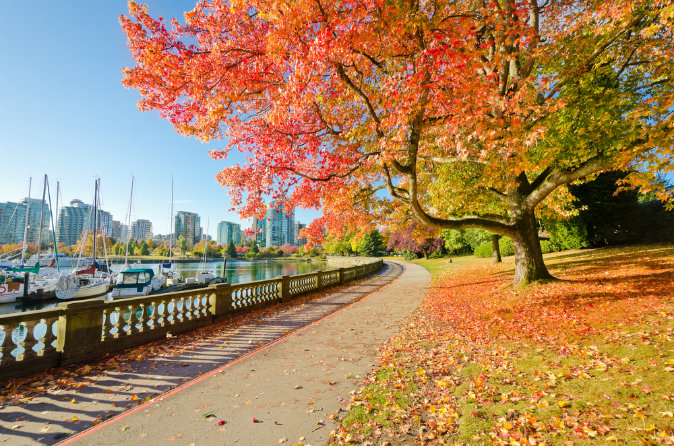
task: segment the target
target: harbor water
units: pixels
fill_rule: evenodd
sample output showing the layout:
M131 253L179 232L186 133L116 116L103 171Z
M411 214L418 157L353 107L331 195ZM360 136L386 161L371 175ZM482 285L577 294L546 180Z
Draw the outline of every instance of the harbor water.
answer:
M274 278L283 275L294 275L310 273L319 270L328 268L326 262L286 261L242 261L228 258L223 276L223 261L205 263L205 270L213 273L216 277L224 277L228 283L240 283ZM0 314L8 314L56 307L60 301L56 299L26 303L19 302L0 304ZM196 277L202 266L201 262L196 261L188 263L174 263L173 268L181 274L183 278ZM160 263L147 264L129 265L133 268L151 268L158 274ZM120 264L110 266L114 272L120 271L124 266Z

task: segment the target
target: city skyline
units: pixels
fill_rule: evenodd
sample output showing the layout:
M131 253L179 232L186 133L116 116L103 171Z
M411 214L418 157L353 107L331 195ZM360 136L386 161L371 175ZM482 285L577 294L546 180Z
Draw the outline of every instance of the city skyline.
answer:
M43 237L44 242L48 244L52 242L52 225L58 242L70 246L76 244L85 230L91 229L93 205L85 203L79 199L73 199L67 204L59 205L59 210L50 212L49 201L45 199ZM257 238L264 244L278 246L288 243L292 245L306 244L306 241L299 243L299 230L307 226L294 219L294 210L288 213L277 209L269 209L262 220L253 219L252 229L261 224ZM234 239L236 245L243 239L243 233L247 228L241 228L241 224L223 220L216 224L215 235L207 232L201 224L201 217L195 213L184 211L177 211L174 216L173 232L176 238L181 235L186 236L191 245L203 240L226 239L225 244L232 238L232 231L237 234ZM130 221L130 226L126 220L122 221L104 209L98 209L98 229L102 235L106 235L117 241L126 239L127 233L135 240L163 238L170 237L171 232L163 233L153 231L154 224L151 220L139 218ZM22 242L24 228L27 199L15 201L0 202L0 244L16 244ZM30 198L30 216L27 237L28 243L36 243L42 200L37 198Z
M8 22L0 31L4 44L5 58L13 62L0 71L0 99L3 104L0 113L1 148L5 165L14 167L3 172L1 202L16 202L28 197L28 178L32 177L32 198L41 197L43 174L48 174L53 204L57 180L61 184L62 205L77 198L86 204L92 203L94 178L101 178L101 207L125 224L132 174L135 180L131 220L144 219L152 221L155 233L170 233L171 177L174 181L174 209L198 213L203 220L240 222L243 229L251 226L250 219L242 219L232 211L228 193L214 178L224 166L244 162L244 155L235 150L225 161L213 161L208 154L209 150L225 147L228 141L205 143L178 135L170 124L155 112L141 113L137 107L138 93L121 86L122 68L135 65L118 21L120 14L127 14L126 1L53 3L40 0L36 3L11 2L1 7L6 16L20 18ZM184 12L194 8L194 0L162 0L152 4L152 11L169 19L175 17L182 21ZM309 222L320 215L320 211L297 209L300 220ZM69 51L53 51L55 47L73 49ZM30 17L30 26L26 26L26 17Z

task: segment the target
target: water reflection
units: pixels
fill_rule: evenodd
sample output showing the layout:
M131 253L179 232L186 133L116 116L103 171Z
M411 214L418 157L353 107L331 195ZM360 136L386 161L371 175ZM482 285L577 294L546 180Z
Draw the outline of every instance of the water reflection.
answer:
M213 273L217 277L225 277L227 282L232 284L260 280L271 279L283 275L294 275L310 273L322 269L330 269L325 262L287 261L243 261L228 259L223 275L224 261L206 263L205 270ZM0 314L8 314L56 307L60 301L55 300L24 303L19 302L0 304ZM195 277L200 270L201 263L197 261L188 263L174 263L173 267L185 278ZM153 264L132 265L132 267L150 267L157 273L159 269L159 263ZM122 270L123 264L112 265L112 270L116 272Z

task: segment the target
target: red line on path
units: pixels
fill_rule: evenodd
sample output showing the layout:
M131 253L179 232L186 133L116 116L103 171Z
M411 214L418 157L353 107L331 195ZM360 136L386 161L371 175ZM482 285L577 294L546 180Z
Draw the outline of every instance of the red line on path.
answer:
M55 446L67 446L84 437L101 429L117 422L157 402L159 402L200 382L256 354L266 350L311 327L316 324L345 310L365 299L375 292L379 290L390 283L389 281L361 298L331 313L320 318L313 322L282 337L275 341L236 359L210 372L181 385L172 390L134 408L124 412L106 421L100 423L76 434L61 442L56 443ZM397 264L402 267L401 275L404 272L405 266Z

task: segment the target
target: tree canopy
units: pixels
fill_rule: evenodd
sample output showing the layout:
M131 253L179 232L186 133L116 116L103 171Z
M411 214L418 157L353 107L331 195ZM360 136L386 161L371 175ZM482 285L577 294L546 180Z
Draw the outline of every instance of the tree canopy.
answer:
M511 237L516 249L516 284L549 277L541 255L534 213L563 211L568 194L562 186L605 170L632 167L631 184L647 184L648 172L672 170L673 35L674 9L671 0L493 0L328 1L206 0L185 14L185 23L151 18L146 7L129 2L129 17L120 17L137 65L124 71L124 84L141 92L140 110L158 110L180 133L204 140L226 139L227 146L211 152L213 159L225 158L232 147L250 154L246 163L223 168L216 179L231 191L233 204L243 216L261 215L267 197L285 206L322 207L324 216L307 230L309 237L321 238L324 224L333 234L345 227L379 223L406 224L411 218L438 229L480 228Z

